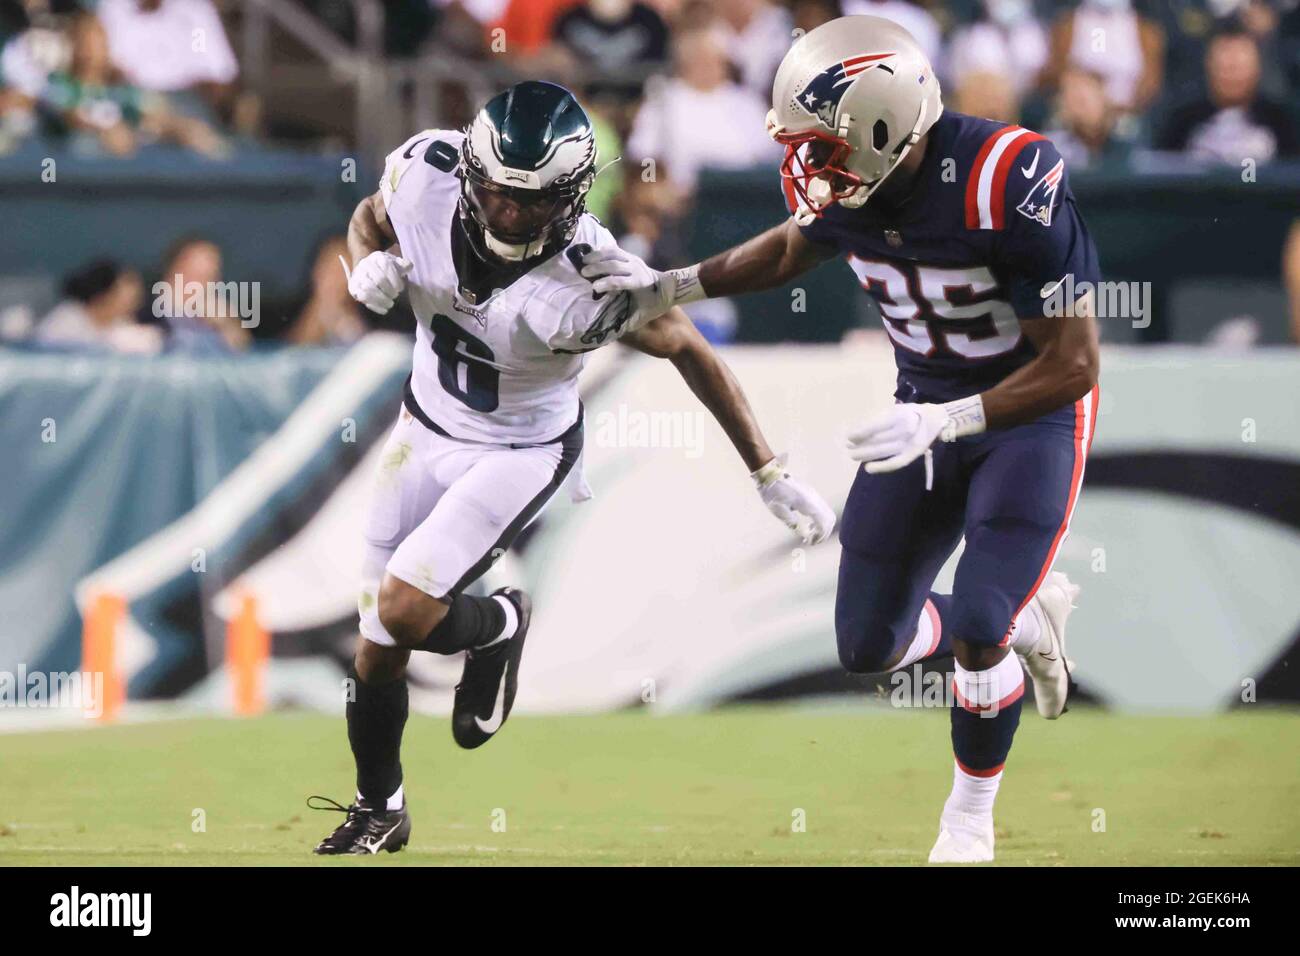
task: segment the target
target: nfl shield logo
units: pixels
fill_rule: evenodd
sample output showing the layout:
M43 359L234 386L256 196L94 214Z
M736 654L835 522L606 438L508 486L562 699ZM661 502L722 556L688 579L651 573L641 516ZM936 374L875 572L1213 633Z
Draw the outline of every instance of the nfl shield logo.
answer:
M885 238L889 246L893 248L900 248L903 242L900 231L894 229L884 229Z

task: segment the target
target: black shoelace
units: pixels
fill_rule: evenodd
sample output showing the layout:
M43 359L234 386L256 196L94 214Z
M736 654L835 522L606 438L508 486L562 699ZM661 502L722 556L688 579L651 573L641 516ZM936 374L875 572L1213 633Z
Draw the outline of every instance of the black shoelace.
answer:
M311 795L307 801L307 805L310 809L340 812L347 814L344 822L324 842L328 842L343 834L347 834L370 823L376 810L356 803L345 806L330 798L319 795ZM321 800L320 804L312 803Z

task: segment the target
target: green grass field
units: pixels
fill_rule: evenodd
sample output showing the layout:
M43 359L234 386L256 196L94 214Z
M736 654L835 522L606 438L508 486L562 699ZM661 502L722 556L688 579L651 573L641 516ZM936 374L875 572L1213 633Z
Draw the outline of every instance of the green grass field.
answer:
M475 753L456 749L446 721L414 716L406 729L404 766L415 831L407 851L378 859L315 859L309 850L342 816L305 809L305 797L316 792L348 802L352 773L342 720L307 714L279 714L253 720L200 719L0 736L0 864L354 865L467 864L914 864L924 862L949 785L948 720L943 712L753 707L689 716L657 717L632 713L592 717L514 718L499 738ZM1211 718L1133 718L1079 710L1052 724L1027 713L998 799L998 862L1023 865L1300 864L1300 714L1260 709ZM806 815L806 832L791 832L796 809ZM203 810L206 832L193 831L194 811ZM1104 832L1093 832L1098 811L1104 812Z

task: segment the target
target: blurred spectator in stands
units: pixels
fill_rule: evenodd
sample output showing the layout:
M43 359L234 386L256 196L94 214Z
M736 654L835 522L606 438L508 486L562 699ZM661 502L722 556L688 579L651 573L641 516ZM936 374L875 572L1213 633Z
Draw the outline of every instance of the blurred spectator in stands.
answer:
M790 6L792 21L792 29L800 36L825 23L845 15L840 0L792 0Z
M1291 334L1296 344L1300 344L1300 218L1293 223L1284 245L1282 268L1283 282L1289 299Z
M952 94L952 105L957 111L980 117L1011 123L1019 122L1020 101L1012 81L1004 72L967 72Z
M639 183L647 179L643 172L649 170L649 184L659 187L659 192L687 193L693 189L699 170L705 166L741 170L780 156L780 151L765 132L767 99L731 81L724 39L714 30L694 30L678 35L674 44L674 77L652 83L637 115L628 144L628 174Z
M765 102L770 98L776 70L793 41L791 16L787 10L767 0L715 0L714 6L718 15L718 24L725 38L725 52L738 72L740 84L754 93Z
M1300 90L1300 2L1292 2L1284 8L1277 30L1279 58L1283 79L1292 94Z
M1294 0L1162 0L1151 7L1151 15L1158 19L1167 36L1166 87L1182 97L1201 87L1206 46L1214 34L1226 27L1238 27L1250 33L1260 43L1264 61L1261 89L1276 97L1285 97L1289 92L1286 58L1288 51L1285 27L1287 11L1294 15L1300 8ZM1295 26L1300 26L1300 19L1294 19Z
M52 73L66 69L71 57L71 42L65 27L68 16L80 10L72 0L54 0L47 2L0 0L0 154L9 152L38 128L37 106Z
M1285 106L1260 95L1261 58L1257 41L1248 31L1230 26L1214 36L1207 50L1205 64L1207 93L1201 98L1174 111L1158 137L1156 145L1160 149L1183 152L1193 157L1238 166L1247 159L1263 164L1277 158L1293 158L1300 150L1300 140L1294 119Z
M55 71L66 68L71 56L71 42L65 27L67 17L44 17L14 32L3 34L4 40L3 50L0 54L0 79L6 87L21 92L34 99L39 97L50 74Z
M143 139L160 139L173 142L208 156L223 156L227 150L225 142L202 120L173 113L162 95L145 91L126 83L110 61L105 31L99 20L89 13L76 17L71 29L72 43L71 62L66 72L56 72L49 77L41 98L43 105L63 131L81 131L94 137L105 151L113 155L126 156L134 153Z
M488 38L486 25L497 21L505 11L508 0L430 0L431 5L439 10L436 32L438 42L463 55L480 56L486 52Z
M638 0L589 0L559 16L554 29L555 41L586 68L605 75L604 79L587 83L586 94L591 99L633 100L639 96L643 85L641 72L665 63L668 55L669 29L655 10ZM621 73L629 77L623 81L613 80Z
M1031 0L983 0L977 18L955 30L948 46L944 74L946 81L958 87L972 73L993 73L1003 75L1012 86L1017 97L1023 97L1034 84L1047 59L1047 32L1036 17Z
M1049 55L1042 79L1049 93L1056 93L1066 67L1076 67L1094 72L1105 78L1107 98L1121 111L1135 113L1145 111L1163 87L1165 34L1158 24L1136 12L1128 0L1084 0L1079 6L1061 13L1053 25L1050 36Z
M499 16L489 23L487 44L489 53L503 53L516 58L522 57L526 58L541 53L553 38L555 25L560 16L582 0L508 0Z
M1189 95L1202 84L1205 46L1215 27L1215 15L1208 7L1209 0L1163 0L1142 8L1156 20L1166 38L1166 49L1163 87L1167 95L1174 97Z
M256 125L257 99L240 95L236 82L240 70L212 0L100 0L95 11L106 29L112 62L131 83L145 90L169 94L178 111L209 119L209 112L245 131Z
M251 334L241 324L240 316L232 312L222 291L222 256L220 248L212 241L199 237L185 237L172 244L165 258L160 281L153 286L152 314L167 324L169 349L194 353L219 354L245 350L251 342Z
M766 135L767 100L731 80L724 37L714 28L696 28L677 34L674 43L674 77L651 81L629 139L624 173L626 186L621 205L626 234L619 239L626 247L662 266L682 264L686 256L681 226L702 168L741 169L780 161L781 149ZM728 301L718 299L716 304L696 303L688 312L707 334L719 341L735 333L735 309Z
M597 175L586 197L586 209L605 223L611 221L621 196L624 182L622 165L623 142L615 122L621 118L623 107L617 105L607 98L591 99L584 96L583 103L593 124L597 154Z
M843 0L843 8L846 15L870 15L888 19L904 27L913 37L932 63L939 64L942 44L940 27L932 14L921 6L908 0Z
M1104 79L1093 72L1071 67L1063 74L1054 112L1046 128L1046 133L1066 161L1067 167L1073 170L1092 168L1124 168L1133 150L1130 142L1115 136L1116 112L1107 99Z
M66 277L63 284L63 298L37 326L35 339L42 344L145 354L155 353L161 348L161 337L157 328L136 324L135 315L143 300L143 286L139 275L108 258L88 263Z
M340 235L327 238L319 247L313 261L310 282L310 295L293 323L285 333L285 340L296 345L334 345L351 343L363 336L367 329L361 308L348 292L346 277L339 261L339 255L347 255L346 237Z

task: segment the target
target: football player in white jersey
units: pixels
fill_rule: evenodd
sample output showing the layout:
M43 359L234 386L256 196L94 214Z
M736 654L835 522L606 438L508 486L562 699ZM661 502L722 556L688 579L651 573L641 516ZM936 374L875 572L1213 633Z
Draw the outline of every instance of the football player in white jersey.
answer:
M568 478L582 496L581 474L574 474L583 442L583 414L576 384L586 353L618 339L647 354L671 360L735 445L768 509L810 544L831 534L834 513L817 493L791 477L764 439L737 381L681 310L641 305L630 293L597 294L581 272L583 255L617 248L611 233L583 208L596 171L595 141L588 116L570 93L550 83L524 81L491 100L463 133L434 129L416 135L388 156L378 192L359 203L348 228L349 292L368 308L384 314L405 290L417 320L414 361L398 423L386 444L365 530L366 551L359 607L361 636L354 663L355 694L347 706L348 735L357 766L357 798L344 811L345 821L315 849L322 854L393 852L406 844L410 833L398 753L407 712L406 664L413 649L441 654L467 651L453 706L452 736L465 749L482 745L498 731L511 711L531 609L527 594L508 587L485 598L464 594Z

